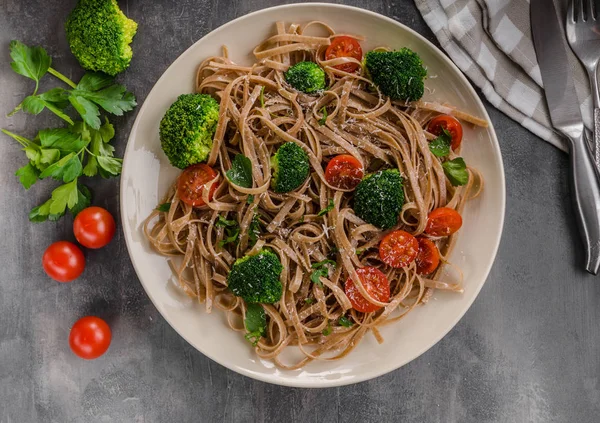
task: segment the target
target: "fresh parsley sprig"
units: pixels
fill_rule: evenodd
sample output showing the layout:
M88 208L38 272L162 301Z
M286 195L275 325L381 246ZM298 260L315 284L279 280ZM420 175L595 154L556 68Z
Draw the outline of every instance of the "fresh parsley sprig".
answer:
M35 87L33 93L25 98L8 116L12 115L21 110L36 116L46 108L73 126L74 122L70 116L64 112L70 104L77 111L87 125L97 130L101 127L100 108L109 113L120 116L125 112L133 109L136 105L135 97L121 85L114 83L114 79L110 76L102 73L86 72L77 84L51 67L52 59L42 47L30 47L14 39L10 44L11 66L14 71L19 74L35 81ZM47 73L49 73L68 85L71 89L54 88L44 93L38 94L40 80Z
M99 174L104 177L118 176L121 172L122 160L113 156L114 148L110 143L114 136L114 127L107 121L97 130L90 128L83 122L78 122L67 128L55 128L40 130L33 141L4 129L0 130L15 140L21 145L29 161L26 165L18 169L16 173L22 185L28 189L39 180L47 178L58 180L64 183L53 191L49 200L31 210L29 217L32 222L41 222L47 220L56 220L65 214L68 208L74 215L90 204L91 196L90 190L78 180L82 176L92 176Z

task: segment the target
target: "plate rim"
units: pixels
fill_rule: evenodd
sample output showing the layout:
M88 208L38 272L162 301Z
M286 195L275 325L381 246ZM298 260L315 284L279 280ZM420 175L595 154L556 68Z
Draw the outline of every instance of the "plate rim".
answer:
M416 31L401 22L376 12L358 7L341 4L315 2L317 3L296 3L280 5L261 9L242 15L221 25L205 34L186 49L167 67L151 88L138 111L128 137L123 159L123 167L120 179L119 205L120 209L121 227L130 261L134 268L137 278L153 305L173 330L195 349L206 357L228 369L253 379L280 386L307 388L326 388L350 385L373 379L394 371L418 358L440 342L458 323L470 309L486 282L497 255L503 231L506 209L506 192L505 171L499 143L493 123L483 102L469 80L445 52ZM483 281L476 289L472 298L464 309L430 345L419 350L409 357L390 366L356 376L349 380L309 379L290 379L280 378L275 374L258 373L225 361L214 355L205 352L183 335L163 312L141 277L136 263L132 258L132 248L130 244L130 235L125 231L126 227L130 231L136 229L130 227L124 210L126 187L124 179L128 156L131 152L134 136L140 123L140 117L148 104L147 100L172 67L176 67L186 54L205 38L215 32L234 25L239 21L260 14L282 9L292 9L308 6L350 10L381 19L401 28L433 50L454 72L466 86L471 96L484 112L484 117L489 123L488 129L493 148L499 160L499 182L502 189L498 194L501 207L501 213L492 249L493 253L492 259L484 271L485 277Z

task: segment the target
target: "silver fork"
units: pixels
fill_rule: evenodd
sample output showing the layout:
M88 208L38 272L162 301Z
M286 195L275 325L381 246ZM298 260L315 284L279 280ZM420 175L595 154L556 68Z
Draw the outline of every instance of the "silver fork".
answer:
M600 0L570 0L566 21L566 32L568 41L571 48L584 66L588 74L593 102L593 119L594 123L593 134L592 150L597 169L600 171L600 94L597 76L597 70L600 57Z

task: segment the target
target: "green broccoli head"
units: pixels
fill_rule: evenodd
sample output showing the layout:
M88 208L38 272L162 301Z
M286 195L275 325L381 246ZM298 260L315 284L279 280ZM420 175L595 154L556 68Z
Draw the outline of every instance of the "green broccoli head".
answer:
M173 166L183 169L189 166L206 160L212 147L213 139L219 117L219 105L216 100L207 94L182 94L168 109L161 121L159 131L162 148Z
M389 97L393 100L410 101L414 101L419 99L423 96L424 90L424 82L427 72L423 65L421 58L414 52L406 47L398 51L371 51L367 53L364 60L367 71L373 81L379 88L383 94Z
M263 303L270 304L278 302L281 298L282 292L282 285L279 278L282 271L283 267L277 255L271 251L263 249L259 253L238 259L233 265L228 275L228 287L235 295L240 297L249 303Z
M137 30L137 23L126 17L120 9L116 0L80 0L68 16L65 26L67 38L72 52L83 68L95 71L101 71L113 76L123 71L129 66L132 56L132 51L130 44Z
M286 82L299 91L309 94L314 93L325 88L326 85L325 72L320 66L313 62L308 61L304 61L291 66L284 74Z
M365 176L356 188L354 199L354 210L357 215L368 223L372 224L382 229L389 229L397 224L400 212L404 203L404 198L403 181L398 169L389 169L370 174Z
M279 147L275 155L271 157L271 165L273 169L273 174L271 182L272 189L278 193L286 193L294 190L301 186L309 175L310 169L309 158L306 152L299 146L292 142L288 142Z

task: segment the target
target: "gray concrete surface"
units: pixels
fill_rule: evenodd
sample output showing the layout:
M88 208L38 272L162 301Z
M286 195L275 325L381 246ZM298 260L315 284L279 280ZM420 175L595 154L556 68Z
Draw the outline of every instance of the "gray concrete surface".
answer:
M120 232L107 248L87 252L87 268L83 277L71 284L58 284L45 277L39 261L48 243L72 237L70 217L55 223L33 224L27 221L27 211L47 197L53 183L45 181L25 192L13 174L25 161L17 145L4 136L0 143L0 422L314 422L592 422L600 420L600 286L596 278L582 272L578 241L568 198L567 157L486 104L499 135L506 170L507 196L506 223L498 257L481 294L464 318L438 345L408 365L388 375L353 386L322 390L288 389L254 381L215 364L187 344L158 314L137 280ZM251 11L277 4L271 0L173 1L120 1L125 12L140 24L131 69L119 78L142 102L158 77L185 48L215 27ZM60 71L77 78L82 72L68 50L62 25L75 0L0 0L0 126L25 134L60 123L46 113L36 117L20 114L10 119L3 117L31 88L31 82L14 74L9 68L8 43L12 38L47 47ZM70 353L67 340L71 323L84 314L97 314L110 320L114 337L109 354L90 363L76 358ZM411 1L355 0L347 3L380 12L412 27L434 41ZM118 180L94 180L95 202L119 217ZM135 112L117 120L117 152L122 155Z

